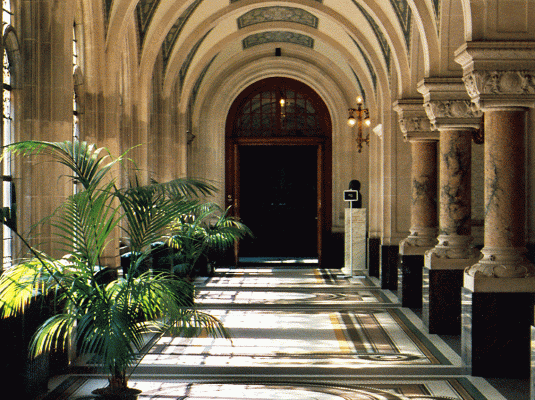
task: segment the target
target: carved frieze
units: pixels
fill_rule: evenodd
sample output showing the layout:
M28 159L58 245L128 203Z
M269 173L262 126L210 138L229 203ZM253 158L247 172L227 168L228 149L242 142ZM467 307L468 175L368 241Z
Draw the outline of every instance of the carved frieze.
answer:
M478 108L471 100L466 90L465 85L461 77L436 77L432 78L427 78L419 84L418 91L424 95L424 108L434 129L478 129L480 124L483 113Z
M444 128L460 127L475 128L479 127L481 118L483 114L471 101L465 100L436 100L432 101L429 101L424 104L424 107L430 120L432 121L432 125L437 129Z
M404 135L405 140L438 140L438 132L434 132L428 117L424 109L422 99L406 99L404 100L400 100L394 103L393 108L398 114L398 121L400 125L400 129Z
M535 100L535 71L517 70L519 71L503 70L494 70L484 71L472 71L466 74L463 78L469 95L476 103L480 103L481 101L502 100L504 104L502 105L521 106L524 104L527 106L531 105Z
M483 109L507 107L533 107L535 103L535 43L531 42L468 42L455 52L455 60L463 67L463 80L467 91L473 102Z

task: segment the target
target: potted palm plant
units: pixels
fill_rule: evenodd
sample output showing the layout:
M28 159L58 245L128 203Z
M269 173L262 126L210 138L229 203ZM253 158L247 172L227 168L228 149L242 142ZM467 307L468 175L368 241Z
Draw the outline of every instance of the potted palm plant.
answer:
M70 343L74 343L79 354L91 354L96 356L109 377L109 385L94 392L99 397L112 399L128 399L137 397L138 391L128 387L128 378L140 359L140 353L148 337L165 333L196 335L202 330L213 336L228 337L228 333L217 319L196 309L194 303L194 287L190 281L182 279L167 271L141 271L140 267L150 255L153 242L168 234L170 224L182 215L189 215L198 205L198 197L214 190L212 186L194 180L178 180L162 184L154 182L142 186L136 179L127 189L117 188L113 170L124 161L126 153L115 159L104 148L97 148L84 142L48 142L28 141L11 145L4 151L26 156L47 153L70 169L74 181L81 186L81 190L67 199L45 223L50 223L58 234L55 243L65 256L60 259L55 259L29 245L16 230L12 210L4 209L1 214L2 222L10 227L28 246L32 256L21 261L0 277L0 318L24 313L26 305L38 299L46 298L56 310L53 316L39 326L30 343L30 355L35 356L56 349L67 349ZM115 230L120 228L124 230L133 254L127 273L102 279L103 273L110 270L101 266L100 260Z
M197 205L191 213L182 215L171 224L170 235L166 243L172 248L176 250L177 258L174 268L175 273L192 278L203 270L209 274L214 265L224 256L224 252L231 248L237 241L247 236L252 236L250 229L240 221L229 214L228 210L223 210L217 203L210 202Z

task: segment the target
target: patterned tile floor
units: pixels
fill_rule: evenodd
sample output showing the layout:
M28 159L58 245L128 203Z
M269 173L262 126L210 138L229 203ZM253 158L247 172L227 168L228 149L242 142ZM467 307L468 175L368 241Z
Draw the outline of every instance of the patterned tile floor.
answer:
M197 280L199 306L220 318L232 334L232 341L202 337L190 339L164 336L155 342L131 377L130 386L142 389L139 400L158 399L203 400L207 399L228 400L276 399L285 400L405 400L411 399L506 400L488 383L482 379L468 376L458 355L435 335L428 335L419 318L408 309L400 307L396 297L378 287L375 281L364 276L348 279L339 275L339 270L325 270L313 265L290 268L287 264L271 265L246 268L218 269L214 277ZM105 385L105 379L101 376L88 373L88 368L80 367L73 374L55 378L50 383L51 391L46 399L91 399L91 390Z

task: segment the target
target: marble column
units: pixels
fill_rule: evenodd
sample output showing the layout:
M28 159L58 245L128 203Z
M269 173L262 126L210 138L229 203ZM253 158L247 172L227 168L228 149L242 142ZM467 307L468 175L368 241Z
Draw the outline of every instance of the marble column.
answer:
M528 378L530 371L530 328L534 321L535 287L535 267L526 260L526 167L525 161L526 123L527 110L535 104L535 43L484 42L469 42L456 51L456 60L463 68L466 89L475 104L484 111L485 169L484 189L485 193L485 237L481 260L465 270L462 307L462 361L471 369L473 376Z
M461 293L464 269L477 262L478 254L471 245L473 239L471 233L471 147L472 133L481 124L481 112L474 111L461 78L428 78L421 82L418 89L424 96L424 106L431 122L440 133L439 160L440 179L439 196L439 233L436 246L426 253L423 275L422 317L430 333L443 334L461 334Z
M411 143L411 198L411 223L409 236L401 241L399 247L398 280L398 296L403 307L422 308L422 275L424 264L424 253L435 246L437 233L437 148L438 136L437 132L432 130L421 99L404 99L397 101L394 105L394 110L398 112L400 126L406 140Z

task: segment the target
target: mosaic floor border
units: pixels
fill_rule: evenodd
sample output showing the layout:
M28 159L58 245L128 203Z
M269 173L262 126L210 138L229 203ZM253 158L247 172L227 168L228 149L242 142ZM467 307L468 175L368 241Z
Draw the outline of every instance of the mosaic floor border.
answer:
M339 381L311 382L307 380L279 380L256 378L252 379L244 378L187 380L160 377L156 380L135 375L130 381L130 386L143 390L138 400L160 399L165 400L271 400L275 399L294 400L433 400L505 400L495 389L483 380L470 377L444 377L440 378L416 377L401 380L389 379L363 379L352 381ZM86 400L94 398L91 394L92 390L106 385L106 379L81 376L69 376L53 390L43 400Z

